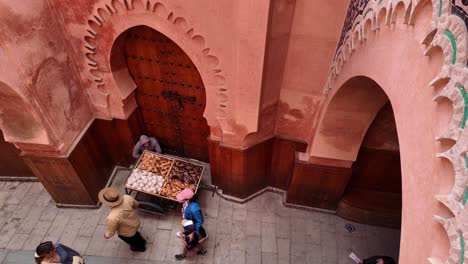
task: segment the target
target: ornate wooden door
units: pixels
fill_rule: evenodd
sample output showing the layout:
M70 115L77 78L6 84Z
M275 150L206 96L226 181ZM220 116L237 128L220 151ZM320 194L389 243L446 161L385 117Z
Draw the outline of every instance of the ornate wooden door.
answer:
M206 140L209 134L209 127L203 117L206 101L204 86L200 74L191 60L178 45L164 35L146 26L139 26L130 29L127 35L125 48L127 64L131 75L137 85L136 94L136 99L143 117L147 134L157 138L164 152L181 156L190 157L206 161L208 160L208 146Z

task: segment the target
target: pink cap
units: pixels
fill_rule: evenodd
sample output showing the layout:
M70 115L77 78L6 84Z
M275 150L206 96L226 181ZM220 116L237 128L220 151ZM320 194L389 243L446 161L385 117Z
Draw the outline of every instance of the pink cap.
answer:
M176 195L176 197L178 201L187 200L192 198L194 194L193 190L190 188L185 188L183 191Z

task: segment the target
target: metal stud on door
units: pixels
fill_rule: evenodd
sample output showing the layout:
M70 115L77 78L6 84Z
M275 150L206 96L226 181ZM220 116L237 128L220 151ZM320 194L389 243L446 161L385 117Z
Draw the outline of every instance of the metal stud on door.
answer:
M146 26L139 26L130 29L127 36L125 48L128 68L137 86L136 93L136 99L143 116L145 127L149 134L156 137L161 143L163 151L176 155L185 156L208 161L208 149L206 139L209 134L209 128L206 121L203 117L206 102L205 91L200 75L190 59L179 46L162 34Z

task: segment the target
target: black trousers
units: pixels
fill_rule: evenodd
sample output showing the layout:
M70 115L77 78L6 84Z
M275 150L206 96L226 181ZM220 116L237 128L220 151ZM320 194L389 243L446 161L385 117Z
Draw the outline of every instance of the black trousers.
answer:
M199 234L202 236L199 238L203 238L207 236L206 231L203 227L200 227L199 232Z
M131 248L134 249L140 250L145 249L145 246L146 242L139 232L135 232L137 233L133 236L131 237L126 237L119 235L117 236L125 242L130 245Z

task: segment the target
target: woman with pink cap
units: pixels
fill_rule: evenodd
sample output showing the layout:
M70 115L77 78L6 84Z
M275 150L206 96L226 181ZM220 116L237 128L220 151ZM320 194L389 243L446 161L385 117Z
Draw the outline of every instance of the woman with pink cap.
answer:
M182 214L182 218L193 221L195 227L195 231L200 237L199 241L200 243L207 239L208 237L205 230L202 226L204 220L203 216L202 211L198 202L197 203L198 195L194 194L193 190L189 188L185 188L182 192L178 193L176 197L178 201L183 201Z

